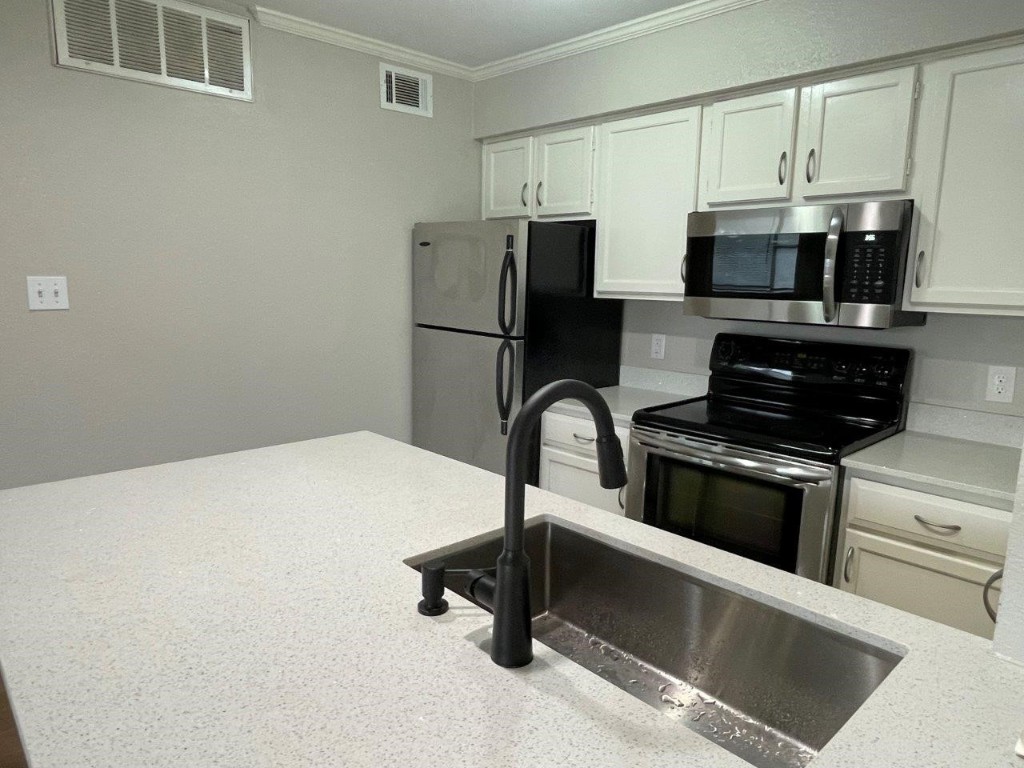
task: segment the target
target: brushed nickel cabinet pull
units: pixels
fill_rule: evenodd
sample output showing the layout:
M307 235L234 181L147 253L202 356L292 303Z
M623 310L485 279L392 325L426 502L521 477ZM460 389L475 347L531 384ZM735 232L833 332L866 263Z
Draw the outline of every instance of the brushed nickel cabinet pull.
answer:
M543 202L541 196L541 192L543 181L538 181L536 193L536 199L538 207L543 207Z
M574 432L573 431L572 437L578 442L583 444L587 444L594 443L596 438L584 436L582 436Z
M855 548L851 546L847 551L844 564L843 573L843 578L846 583L850 583L851 579L850 572L850 568L852 563L852 559L855 551Z
M780 185L785 185L787 166L787 152L783 151L780 157L778 169L778 180Z
M813 182L816 171L815 159L816 151L813 147L809 152L806 167L806 179L808 183Z
M528 188L528 182L524 182L521 192L521 202L524 208L528 206L527 196L526 198Z
M962 530L962 526L954 524L946 524L936 523L927 520L919 515L916 514L913 516L916 521L925 526L938 529L952 533L956 533Z
M914 283L916 288L921 288L922 284L922 268L924 261L925 253L923 250L918 253L916 266Z

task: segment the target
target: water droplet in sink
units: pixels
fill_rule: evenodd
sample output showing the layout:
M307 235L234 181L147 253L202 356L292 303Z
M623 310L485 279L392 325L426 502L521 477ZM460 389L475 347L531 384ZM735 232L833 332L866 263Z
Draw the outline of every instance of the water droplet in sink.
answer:
M601 640L596 637L591 637L589 640L589 646L594 647L602 645Z
M702 711L697 713L695 717L693 719L695 722L700 720L703 716L707 714L707 712L706 711Z

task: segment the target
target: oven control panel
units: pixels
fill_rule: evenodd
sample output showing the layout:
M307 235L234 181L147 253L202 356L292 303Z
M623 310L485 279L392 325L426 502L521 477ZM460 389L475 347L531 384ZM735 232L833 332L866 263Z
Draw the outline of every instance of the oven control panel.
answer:
M911 353L909 349L758 337L735 334L719 334L714 342L710 366L713 374L769 383L810 384L825 386L850 386L902 391L909 372Z

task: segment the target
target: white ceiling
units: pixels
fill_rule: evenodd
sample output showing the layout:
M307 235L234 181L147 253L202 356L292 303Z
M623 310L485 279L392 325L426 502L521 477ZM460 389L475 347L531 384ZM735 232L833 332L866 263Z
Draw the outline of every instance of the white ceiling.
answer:
M471 68L491 63L681 5L679 0L255 0L259 6L424 53Z

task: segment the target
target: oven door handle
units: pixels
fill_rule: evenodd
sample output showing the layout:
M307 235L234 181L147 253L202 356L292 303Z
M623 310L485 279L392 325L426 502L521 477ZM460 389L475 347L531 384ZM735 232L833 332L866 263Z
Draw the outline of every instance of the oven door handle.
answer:
M833 480L833 470L829 468L786 464L741 456L733 456L726 453L714 452L692 448L675 442L670 446L656 444L638 436L634 438L642 446L657 454L686 461L686 460L719 469L739 469L763 475L772 475L779 483L797 486Z

